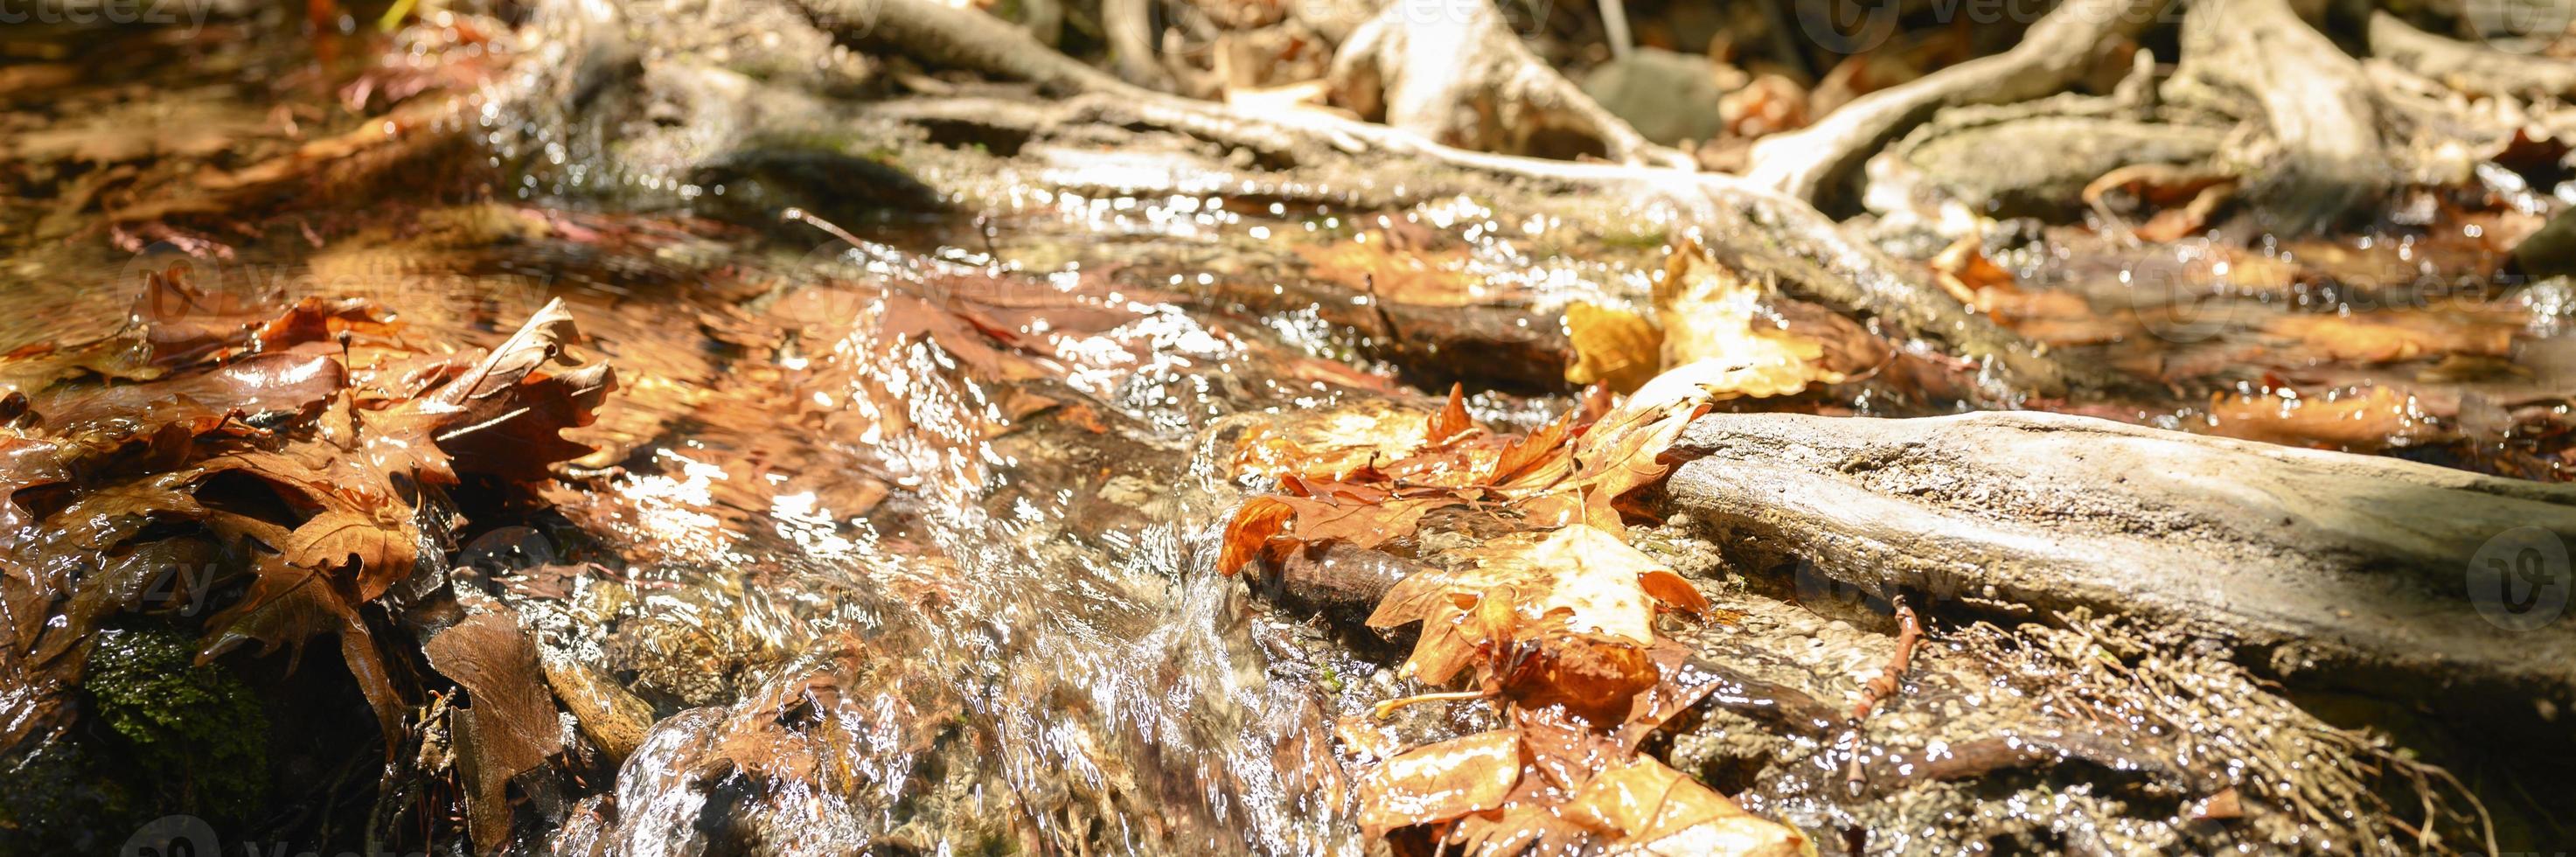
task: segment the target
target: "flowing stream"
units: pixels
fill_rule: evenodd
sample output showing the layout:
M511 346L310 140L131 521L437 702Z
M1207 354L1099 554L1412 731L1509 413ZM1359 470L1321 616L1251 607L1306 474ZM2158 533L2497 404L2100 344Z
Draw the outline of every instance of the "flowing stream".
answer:
M1032 840L1072 853L1346 853L1361 850L1333 737L1337 720L1402 690L1376 661L1338 645L1312 625L1248 607L1242 585L1213 573L1217 532L1246 489L1225 476L1228 440L1245 426L1357 401L1429 401L1370 349L1390 331L1338 323L1340 308L1283 298L1275 272L1219 259L1192 272L1133 262L1135 248L1178 246L1212 259L1245 245L1288 254L1298 242L1393 240L1457 249L1456 266L1546 318L1572 298L1645 292L1661 242L1616 246L1464 199L1379 212L1296 207L1218 193L1122 195L1118 163L1090 162L1048 180L1095 194L1012 188L1018 206L863 221L735 216L725 206L760 183L661 192L680 178L617 168L602 139L565 117L479 115L492 164L526 162L499 185L435 203L353 198L208 250L197 238L91 225L51 239L5 238L22 255L0 293L0 349L114 330L145 271L182 264L200 287L276 299L319 293L373 298L425 341L490 345L547 298L563 298L624 387L580 439L604 449L543 495L555 510L492 509L458 498L472 523L455 585L494 595L536 628L549 655L593 664L634 688L661 719L593 796L540 807L565 854L607 843L634 854L725 853L739 847L813 855L896 848L943 854L1003 853ZM277 95L242 81L278 57L156 45L180 67L229 69L213 110L254 123ZM2040 259L2028 271L2074 279L2115 304L2129 272L2159 260L2106 256L2109 261ZM1481 393L1470 398L1480 420L1526 428L1568 406L1565 396ZM2550 313L2500 303L2450 308L2427 324L2490 325L2497 313L2523 313L2508 336L2538 337ZM2232 355L2263 344L2267 309L2182 347L2191 354ZM2109 415L2175 426L2220 416L2165 403ZM1839 413L1911 413L1864 393ZM2542 364L2509 383L2544 388L2566 367Z

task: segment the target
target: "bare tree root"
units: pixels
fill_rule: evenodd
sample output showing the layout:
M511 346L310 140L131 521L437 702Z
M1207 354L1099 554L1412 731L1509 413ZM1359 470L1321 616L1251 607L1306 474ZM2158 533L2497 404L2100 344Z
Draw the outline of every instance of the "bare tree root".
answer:
M1544 211L1556 198L1596 207L1604 200L1620 200L1615 208L1642 216L1659 206L1706 233L1704 243L1730 265L1778 283L1791 293L1846 313L1875 319L1899 337L1931 342L1955 354L1987 361L2009 394L2068 395L2121 390L2132 383L2098 366L2063 361L1962 305L1931 282L1925 269L1888 256L1803 202L1725 175L1603 164L1573 163L1459 150L1393 128L1321 114L1248 114L1220 105L1168 97L1125 97L1103 94L1043 105L947 98L938 103L892 104L871 109L875 115L949 122L1008 123L1022 128L1122 126L1166 129L1262 154L1299 172L1273 177L1250 175L1221 185L1276 188L1282 193L1329 184L1339 190L1327 202L1393 207L1461 193L1484 196L1503 186L1531 192L1513 205Z
M1172 76L1155 61L1154 38L1150 20L1151 0L1102 0L1103 27L1112 51L1112 56L1121 77L1132 84L1169 92L1173 87Z
M2500 535L2527 526L2562 539L2576 538L2576 489L2481 476L2415 463L2203 437L2062 415L1997 412L1929 419L1885 420L1776 414L1710 415L1691 425L1673 452L1698 458L1676 469L1666 494L1672 507L1688 514L1745 567L1771 567L1795 557L1812 560L1821 576L1864 590L2018 604L2041 613L2079 607L2104 615L2123 615L2226 643L2301 681L2477 707L2477 700L2549 700L2560 708L2576 701L2576 632L2562 627L2515 631L2476 598L2475 558ZM2532 710L2522 704L2478 707L2475 715L2510 720Z
M2457 91L2474 96L2500 96L2517 98L2562 97L2576 94L2576 62L2551 57L2515 54L2478 48L2472 44L2427 33L2386 12L2375 12L2371 17L2368 36L2371 54L2410 72L2437 81Z
M1958 355L1990 362L1999 380L2015 392L2054 396L2121 389L2129 383L2102 367L2060 361L1943 292L1920 267L1896 260L1846 231L1805 202L1756 186L1736 177L1630 165L1567 162L1461 150L1401 129L1314 112L1256 113L1142 89L1094 70L1039 44L1023 31L987 16L926 0L799 0L822 26L836 33L933 62L1090 92L1090 96L1043 107L1017 107L990 118L1072 125L1085 123L1158 127L1265 154L1291 165L1319 168L1373 187L1382 176L1399 175L1418 200L1480 187L1416 173L1431 164L1573 193L1673 206L1688 223L1698 224L1729 263L1775 279L1796 293L1848 313L1876 318L1897 334L1937 344ZM960 116L955 104L941 110L950 120L987 121L983 116Z
M1386 124L1450 146L1527 154L1556 149L1542 135L1572 133L1597 142L1606 158L1623 163L1687 168L1693 163L1687 154L1649 142L1627 122L1610 113L1528 49L1507 27L1493 5L1483 2L1424 4L1393 2L1351 33L1335 52L1331 78L1338 96L1364 117L1382 117Z
M2236 115L2260 118L2266 133L2258 144L2230 154L2250 180L2245 194L2263 228L2287 234L2311 233L2384 194L2394 181L2393 162L2385 148L2374 90L2359 63L2306 23L2286 0L2198 0L2184 19L2180 68L2166 90L2178 100L2198 100L2230 106Z
M1839 177L1942 107L2027 101L2063 91L2097 63L2100 50L2116 38L2134 35L2155 20L2167 0L2068 0L2033 25L2019 44L2002 54L1953 65L1916 80L1860 97L1804 129L1765 137L1752 147L1750 179L1812 203Z
M982 12L923 0L797 0L797 4L820 28L861 45L939 65L976 70L1034 83L1058 92L1150 92L1048 48L1023 29Z

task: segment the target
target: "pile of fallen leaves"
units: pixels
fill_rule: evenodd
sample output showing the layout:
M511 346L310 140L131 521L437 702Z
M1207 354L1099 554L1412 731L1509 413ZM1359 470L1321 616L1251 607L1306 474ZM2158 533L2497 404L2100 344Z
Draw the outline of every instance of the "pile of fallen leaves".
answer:
M1753 816L1696 780L1637 751L1648 735L1713 689L1686 667L1689 650L1655 632L1658 610L1707 615L1711 604L1682 577L1626 543L1623 502L1670 469L1662 454L1714 399L1743 392L1750 376L1744 363L1697 360L1655 377L1614 408L1599 390L1580 407L1526 435L1502 435L1475 424L1455 388L1444 408L1428 416L1348 410L1301 429L1259 429L1242 438L1236 473L1276 478L1280 494L1253 498L1230 520L1219 564L1230 573L1254 564L1273 571L1335 541L1364 548L1419 547L1417 532L1431 514L1485 536L1473 547L1453 548L1386 592L1367 624L1384 630L1419 623L1418 638L1400 673L1434 687L1470 687L1378 703L1379 716L1415 703L1486 700L1503 712L1496 729L1395 752L1363 724L1345 723L1345 749L1375 760L1358 791L1360 824L1371 837L1414 827L1462 853L1578 853L1590 848L1658 854L1795 854L1807 851L1806 839L1790 828Z
M307 298L279 310L277 301L195 290L177 277L154 274L122 331L91 343L32 345L0 360L0 629L0 749L61 727L66 689L77 685L93 630L118 613L144 612L201 632L200 663L249 642L265 653L330 634L379 719L391 753L403 728L404 677L388 664L367 609L445 550L461 523L441 492L472 477L508 482L543 478L550 465L591 451L560 436L563 428L585 425L616 381L606 364L580 365L565 353L578 335L561 305L551 303L490 351L409 341L400 324L366 303Z

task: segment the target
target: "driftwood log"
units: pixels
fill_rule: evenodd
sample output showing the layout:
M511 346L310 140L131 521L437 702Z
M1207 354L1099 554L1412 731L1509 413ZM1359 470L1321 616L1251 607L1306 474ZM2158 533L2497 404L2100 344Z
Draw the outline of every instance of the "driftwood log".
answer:
M2306 684L2363 688L2413 699L2518 699L2524 710L2576 702L2576 624L2511 609L2551 610L2550 594L2507 594L2485 564L2533 547L2564 576L2566 540L2576 539L2576 488L2487 477L2412 462L2205 437L2066 415L2003 412L1904 420L1753 414L1705 416L1686 432L1673 452L1692 459L1677 468L1666 491L1671 510L1687 515L1738 566L1767 569L1807 560L1822 579L1878 596L1911 594L1934 609L2018 604L2042 616L2075 608L2178 627L2265 660L2273 672Z

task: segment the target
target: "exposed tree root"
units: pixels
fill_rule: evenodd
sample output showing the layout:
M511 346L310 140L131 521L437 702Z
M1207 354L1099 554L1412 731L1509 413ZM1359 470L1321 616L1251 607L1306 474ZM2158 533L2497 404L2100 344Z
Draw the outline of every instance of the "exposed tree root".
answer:
M1170 74L1155 62L1150 0L1102 0L1103 25L1112 48L1113 59L1121 76L1130 83L1168 92L1174 86Z
M2372 55L2466 94L2523 98L2576 96L2576 62L2551 57L2516 54L2480 48L2472 44L2427 33L2386 12L2375 12L2370 19L2368 36Z
M2001 104L2043 97L2063 90L2102 60L2102 48L2153 23L2166 0L2069 0L2031 26L2023 40L2008 52L1951 66L1914 81L1862 96L1804 129L1763 138L1752 147L1750 180L1808 201L1818 201L1833 180L1943 107L1977 104Z
M2119 388L2123 381L2098 367L2063 362L1963 306L1931 283L1926 273L1854 238L1811 206L1735 177L1638 166L1575 163L1461 150L1404 130L1315 112L1255 113L1140 89L1064 57L997 19L923 0L799 0L827 30L931 61L1093 94L1044 108L1020 109L990 121L1025 123L1036 115L1052 114L1054 124L1128 125L1164 128L1259 152L1363 186L1402 185L1420 199L1491 188L1467 176L1441 176L1422 169L1430 164L1572 193L1672 206L1709 233L1709 244L1735 257L1727 260L1837 309L1879 319L1901 335L1937 343L1962 356L1992 360L2006 385L2050 396ZM978 121L946 109L951 119Z
M2177 98L2238 105L2229 112L2262 120L2266 145L2231 153L2249 180L2245 193L2264 229L2281 234L2306 234L2331 225L2349 212L2382 196L2395 181L2394 163L2381 138L2381 123L2372 88L2360 65L2302 19L2285 0L2198 0L2183 23L2181 66L2166 90Z
M1148 92L1049 48L1021 28L979 11L925 0L797 0L798 5L822 28L859 44L945 66L977 70L1038 84L1054 91Z
M1780 415L1712 415L1691 426L1674 452L1699 458L1675 470L1669 500L1756 568L1807 557L1824 577L1865 591L2006 602L2046 611L2074 607L2141 618L2269 656L2273 669L2301 680L2437 700L2576 700L2576 634L2565 629L2513 630L2491 618L2498 605L2479 602L2471 571L2483 545L2518 526L2576 539L2576 489L2479 476L2413 463L2207 438L2061 415L1988 413L1922 420L1878 420ZM2530 712L2487 708L2480 715L2513 720Z
M1532 154L1565 148L1542 138L1551 134L1575 134L1595 142L1609 159L1625 163L1687 168L1692 162L1686 154L1651 143L1625 121L1614 116L1533 53L1504 24L1498 11L1487 2L1424 4L1392 2L1350 34L1334 55L1332 79L1340 96L1364 117L1382 117L1385 124L1450 146Z

